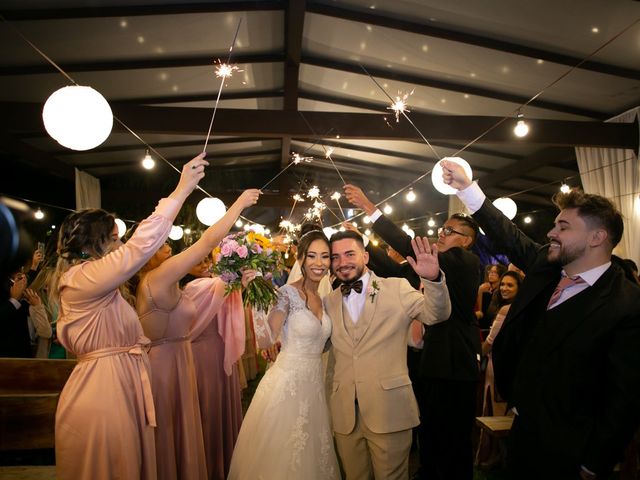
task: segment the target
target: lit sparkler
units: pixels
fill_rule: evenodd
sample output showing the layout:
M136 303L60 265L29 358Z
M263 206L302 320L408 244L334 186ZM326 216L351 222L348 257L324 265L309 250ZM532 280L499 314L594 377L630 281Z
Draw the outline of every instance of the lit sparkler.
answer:
M317 186L313 186L308 192L307 194L308 198L318 198L320 194L319 188Z
M344 220L346 220L346 216L344 211L341 205L339 200L341 197L341 196L340 192L337 192L337 191L333 193L330 198L333 200L335 200L339 208Z
M293 197L294 201L297 202L304 202L304 198L300 195L298 194L294 194Z
M232 42L229 51L228 59L226 63L220 63L216 69L216 76L221 79L220 85L210 123L204 146L203 152L206 152L206 150L210 136L213 124L217 110L220 98L226 79L231 76L234 70L238 70L238 68L230 65L229 61L238 35L242 19L240 19Z
M407 101L408 97L414 93L413 89L410 93L405 93L401 96L399 92L391 106L386 108L395 112L396 121L398 124L399 120L400 114L406 115L404 114L411 111L407 107Z

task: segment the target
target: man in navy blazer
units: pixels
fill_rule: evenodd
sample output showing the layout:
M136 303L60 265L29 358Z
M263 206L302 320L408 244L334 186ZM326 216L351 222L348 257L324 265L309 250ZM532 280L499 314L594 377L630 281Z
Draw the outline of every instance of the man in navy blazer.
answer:
M623 223L621 214L609 199L575 190L554 196L554 202L561 210L548 234L549 244L541 246L531 240L488 201L476 183L472 183L461 168L455 163L443 161L443 181L458 190L458 195L499 250L526 273L526 277L493 345L493 358L497 388L517 414L510 435L507 462L513 478L578 479L607 478L640 424L640 288L625 277L621 268L611 261L611 252L622 237Z

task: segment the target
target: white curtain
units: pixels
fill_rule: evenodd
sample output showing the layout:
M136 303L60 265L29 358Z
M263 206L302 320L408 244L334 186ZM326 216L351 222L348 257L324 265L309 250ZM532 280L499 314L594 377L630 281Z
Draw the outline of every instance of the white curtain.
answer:
M76 210L79 210L87 208L101 208L101 197L100 180L75 168L75 181L76 203Z
M630 149L576 147L575 150L582 182L585 192L602 195L613 201L620 210L625 220L623 238L614 253L623 258L630 258L640 265L640 167L636 153ZM640 112L640 106L606 121L611 122L629 123L634 122L636 117Z

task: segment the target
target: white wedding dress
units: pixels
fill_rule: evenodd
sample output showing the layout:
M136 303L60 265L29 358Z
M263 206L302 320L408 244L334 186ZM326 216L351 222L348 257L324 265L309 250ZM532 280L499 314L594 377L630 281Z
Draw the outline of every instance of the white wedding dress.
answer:
M340 479L340 473L334 448L323 376L324 372L321 357L325 344L331 333L331 321L325 312L321 321L307 308L297 289L289 284L279 289L277 305L272 309L284 313L285 319L280 336L282 349L275 363L265 374L258 387L242 424L234 451L228 478L235 480L286 480ZM274 339L267 321L257 321L254 326L257 339L264 337Z

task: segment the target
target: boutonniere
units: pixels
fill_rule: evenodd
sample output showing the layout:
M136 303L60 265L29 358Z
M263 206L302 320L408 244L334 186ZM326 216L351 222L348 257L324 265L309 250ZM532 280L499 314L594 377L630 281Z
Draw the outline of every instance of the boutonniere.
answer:
M373 279L371 286L369 286L367 291L368 295L371 299L372 304L373 303L376 296L379 291L379 287L377 281Z

